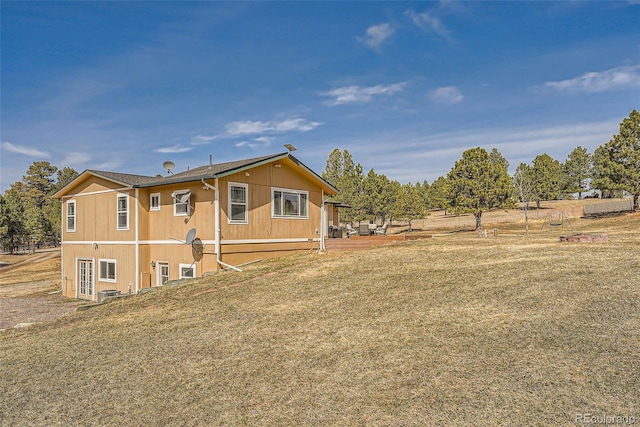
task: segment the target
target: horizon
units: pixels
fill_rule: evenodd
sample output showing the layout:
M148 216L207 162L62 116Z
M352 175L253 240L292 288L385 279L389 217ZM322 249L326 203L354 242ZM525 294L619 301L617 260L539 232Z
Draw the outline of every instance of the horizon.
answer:
M446 175L467 148L498 149L510 164L510 171L544 153L563 163L577 145L592 151L610 140L632 110L640 108L640 29L637 25L640 3L633 1L593 2L439 2L299 2L206 2L202 3L148 2L1 2L1 90L0 193L20 179L34 161L47 161L59 168L94 169L153 176L164 173L162 162L172 160L180 171L208 164L210 154L216 163L285 152L284 144L294 144L297 158L320 175L333 148L350 151L354 162L402 183L429 182Z

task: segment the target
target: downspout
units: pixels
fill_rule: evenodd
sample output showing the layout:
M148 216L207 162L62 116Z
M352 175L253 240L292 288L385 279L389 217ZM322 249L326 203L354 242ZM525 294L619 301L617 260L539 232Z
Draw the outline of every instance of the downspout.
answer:
M140 269L140 260L139 237L139 190L137 187L135 190L135 254L135 293L137 294L139 291Z
M224 267L230 268L237 271L241 272L242 270L234 266L232 266L221 261L221 221L220 223L221 214L218 185L219 183L218 178L215 178L215 185L213 186L209 185L203 178L201 181L205 187L214 190L214 220L215 236L214 234L215 244L216 262Z
M61 282L60 293L64 296L64 290L66 283L64 271L65 271L64 256L64 245L63 247L64 239L64 235L65 225L67 222L65 214L65 209L64 198L61 198L61 215L60 234L61 238L60 241L61 263Z
M321 190L321 198L322 204L321 202L320 221L320 243L319 247L321 251L325 250L325 221L328 228L328 221L326 221L327 214L326 211L326 205L324 197L324 190Z

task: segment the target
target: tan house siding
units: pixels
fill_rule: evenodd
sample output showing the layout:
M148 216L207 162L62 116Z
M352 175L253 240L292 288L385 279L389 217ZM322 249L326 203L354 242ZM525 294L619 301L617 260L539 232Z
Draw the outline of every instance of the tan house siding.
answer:
M87 298L97 302L99 292L105 290L118 290L124 293L135 292L135 245L109 244L88 244L63 244L63 260L62 264L63 274L63 296L74 298L83 296L77 295L78 281L77 272L79 259L93 261L93 276L94 291L92 296ZM104 281L100 279L100 260L114 260L116 265L116 277L115 282Z
M181 268L195 268L195 277L220 269L217 258L224 264L237 265L290 253L321 248L323 199L335 193L335 189L287 153L194 169L180 174L157 178L103 171L86 171L54 196L62 199L63 295L97 300L100 291L113 289L125 293L160 285L161 273L168 269L168 280L181 279ZM307 194L308 204L307 217L279 217L273 215L272 200L274 189ZM229 222L229 186L231 182L247 187L247 224ZM175 214L173 193L190 191L188 215ZM118 196L127 197L127 230L118 229ZM195 229L195 238L200 239L203 249L202 258L196 261L193 246L185 243L186 235ZM115 270L115 278L100 279L100 260L106 260ZM67 231L67 208L69 203L75 203L75 231ZM219 201L220 254L216 254L216 197ZM87 291L86 282L93 278L93 293L80 295L79 288ZM159 196L159 207L151 209L151 194ZM327 212L329 222L338 220L332 206ZM211 188L217 185L217 192Z

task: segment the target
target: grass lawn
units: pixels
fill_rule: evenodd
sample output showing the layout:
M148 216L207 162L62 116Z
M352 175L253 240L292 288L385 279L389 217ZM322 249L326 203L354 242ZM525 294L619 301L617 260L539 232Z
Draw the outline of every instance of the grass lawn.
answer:
M640 424L640 213L621 217L575 221L574 228L582 232L607 233L610 242L589 244L559 243L559 231L522 233L522 226L502 226L497 237L481 238L475 233L434 233L434 238L384 246L369 251L296 255L249 266L243 273L224 273L118 301L43 324L0 334L0 426L151 425L297 426L302 425L375 426L474 425L576 425L577 414L631 417Z

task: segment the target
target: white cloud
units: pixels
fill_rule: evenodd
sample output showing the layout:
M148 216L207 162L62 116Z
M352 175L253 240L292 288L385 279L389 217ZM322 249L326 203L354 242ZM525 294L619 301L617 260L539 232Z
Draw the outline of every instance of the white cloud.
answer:
M3 142L2 145L3 149L10 152L20 154L31 157L40 157L49 158L50 156L48 153L37 149L28 147L15 145L9 142Z
M274 138L272 137L263 136L261 137L255 138L254 140L261 143L265 146L270 146Z
M456 104L462 101L464 97L458 88L454 86L446 86L430 91L429 94L430 99L438 103L447 104Z
M237 147L242 147L247 146L253 149L258 148L266 147L270 146L272 141L275 138L263 136L256 138L252 140L256 142L253 142L245 140L239 142L234 145Z
M226 124L226 128L227 134L234 136L237 135L246 135L263 133L268 132L286 132L293 131L306 132L314 129L322 124L322 123L310 121L300 118L289 119L278 121L237 121Z
M426 31L431 31L435 33L441 37L447 40L451 40L451 36L449 31L439 18L438 18L430 11L426 11L421 13L417 13L412 10L408 10L406 13L411 19L415 25Z
M180 153L187 152L193 149L193 147L185 147L178 144L169 147L165 147L154 150L155 152L160 153Z
M271 128L270 122L252 121L246 121L242 122L238 121L230 123L226 125L227 134L234 135L255 134L264 132L270 128Z
M122 165L121 161L112 160L110 161L104 162L100 164L91 167L100 170L116 170Z
M70 152L66 154L66 156L61 162L61 164L69 166L80 165L84 164L92 158L86 153L82 152Z
M556 81L546 82L544 86L558 91L594 93L640 86L640 65L628 66L614 68L599 72L587 72L580 76L571 79Z
M348 86L330 90L329 92L323 93L323 95L334 98L333 100L325 102L328 105L332 105L333 106L345 104L364 103L370 102L374 96L381 95L392 95L403 90L407 83L405 82L401 82L390 85L379 85L367 87L355 86Z
M194 145L202 145L207 144L214 140L218 138L218 136L214 136L196 135L191 138L191 144Z
M380 47L380 45L394 33L394 30L388 22L383 24L375 25L369 27L366 31L366 35L363 37L358 37L358 40L370 48L376 50Z

